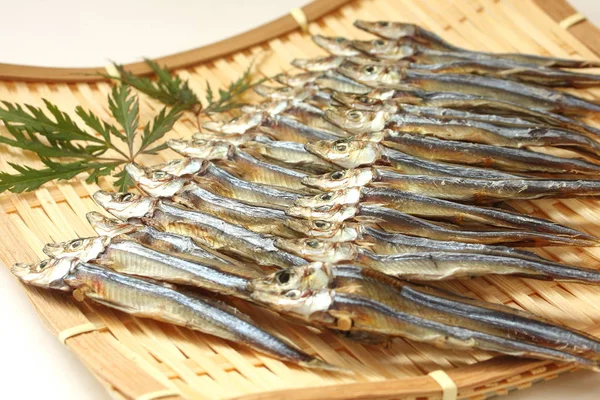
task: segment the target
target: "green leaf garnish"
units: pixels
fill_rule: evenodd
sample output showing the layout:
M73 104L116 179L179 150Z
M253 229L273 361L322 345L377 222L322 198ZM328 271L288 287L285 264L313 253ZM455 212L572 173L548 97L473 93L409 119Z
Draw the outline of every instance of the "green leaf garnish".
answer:
M167 148L166 143L160 142L186 110L191 111L199 122L199 115L228 111L241 106L239 96L253 86L262 82L268 78L253 82L251 76L251 64L240 78L230 84L226 90L218 89L218 99L207 81L205 108L196 94L191 90L189 83L170 73L167 67L160 67L155 61L145 60L156 75L156 80L132 74L120 65L116 65L121 77L107 76L123 83L113 87L108 99L108 107L117 125L102 120L92 112L79 106L73 111L85 123L82 128L66 113L49 101L44 100L45 108L28 105L13 104L5 101L0 103L0 119L5 125L8 135L0 137L0 144L34 152L45 165L41 168L10 164L16 173L0 172L0 193L6 191L20 192L33 190L50 181L71 179L82 173L88 173L87 182L97 182L100 177L111 175L114 179L114 185L122 192L132 187L134 182L124 169L124 164L135 161L137 156L143 154L154 154ZM132 93L130 86L167 105L140 129L138 97Z

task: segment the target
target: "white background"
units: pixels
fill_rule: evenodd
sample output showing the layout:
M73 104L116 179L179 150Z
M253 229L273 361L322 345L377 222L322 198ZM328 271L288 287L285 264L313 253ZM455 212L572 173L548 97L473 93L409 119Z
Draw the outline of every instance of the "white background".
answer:
M284 14L291 8L306 4L307 0L179 0L175 1L157 0L105 0L100 3L77 0L44 1L40 0L0 0L0 9L3 17L0 23L0 62L20 64L55 66L92 66L105 65L111 60L123 63L138 61L143 57L158 57L207 44L247 30ZM109 396L73 354L64 348L44 327L19 285L6 268L0 265L0 316L2 323L0 330L0 376L2 399L81 399L106 400ZM600 380L596 374L582 371L508 396L509 400L561 400L569 397L580 400L597 400L600 396ZM596 0L571 0L577 9L600 26L600 2Z

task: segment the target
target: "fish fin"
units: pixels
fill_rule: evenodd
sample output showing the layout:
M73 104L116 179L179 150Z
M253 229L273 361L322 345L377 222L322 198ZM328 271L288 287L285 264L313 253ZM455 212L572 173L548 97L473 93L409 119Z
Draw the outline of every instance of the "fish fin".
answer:
M195 176L194 181L198 186L215 194L224 195L227 197L231 197L230 194L231 194L230 190L218 182L207 177ZM226 193L227 195L223 194Z
M108 268L113 269L114 264L115 263L107 259L99 258L98 259L90 260L89 263L100 266Z
M161 231L163 231L162 226L155 219L146 217L144 217L139 220L143 223L143 224L147 226L155 229Z
M197 299L223 311L229 313L242 320L250 324L256 325L256 322L252 318L235 307L228 304L222 301L212 298L204 296L200 296L190 291L186 291L184 295Z
M343 311L333 310L328 310L328 314L336 319L336 328L342 331L349 331L353 325L352 314Z
M222 159L223 160L219 160L219 166L220 166L228 172L235 176L240 177L246 176L248 171L246 170L239 164L232 160Z
M137 309L113 302L112 302L101 297L93 292L89 292L85 295L95 302L110 308L118 310L131 315L143 315Z
M379 224L385 222L382 218L370 217L358 215L353 217L354 220L360 223L365 224Z
M355 238L354 243L361 247L370 248L368 249L375 247L376 245L376 244L370 241L363 239L356 239Z

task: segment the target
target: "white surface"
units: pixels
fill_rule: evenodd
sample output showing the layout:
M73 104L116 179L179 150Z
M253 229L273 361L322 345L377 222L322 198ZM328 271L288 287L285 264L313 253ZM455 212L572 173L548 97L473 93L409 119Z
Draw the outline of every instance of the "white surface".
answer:
M37 0L0 0L0 9L5 17L0 24L0 62L52 66L94 66L106 64L110 60L124 63L174 53L207 44L244 31L280 16L291 8L306 4L306 0L251 1L235 0L182 0L169 2L164 0L130 1L105 0L101 3L71 0L45 1ZM64 400L77 399L104 400L109 398L101 386L72 353L68 351L46 330L20 286L5 267L0 264L0 313L3 323L0 329L0 370L2 399L29 399ZM590 372L579 372L505 397L510 400L560 400L571 397L580 400L598 400L600 391L599 376ZM600 25L600 3L596 0L572 0L573 4Z

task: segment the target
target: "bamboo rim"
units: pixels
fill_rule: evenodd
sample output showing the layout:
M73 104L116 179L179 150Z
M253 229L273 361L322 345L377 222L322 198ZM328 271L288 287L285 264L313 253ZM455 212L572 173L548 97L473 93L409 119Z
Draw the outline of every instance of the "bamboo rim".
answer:
M171 69L179 69L189 67L246 49L301 28L292 15L289 13L275 20L248 31L212 44L154 59L159 65L166 65ZM0 63L0 80L10 80L32 82L64 82L73 83L107 81L108 79L102 76L106 71L105 67L69 68L60 68L5 64ZM351 0L316 0L301 8L309 23L333 12ZM137 75L147 75L153 73L145 62L137 62L123 65L127 70Z
M459 388L459 398L474 397L490 393L503 393L514 388L520 388L531 384L532 376L536 379L550 379L561 373L574 370L573 366L533 360L497 357L487 361L467 366L446 370ZM399 396L439 398L443 393L437 382L427 375L376 382L367 382L270 392L238 397L242 399L271 399L284 397L288 399L336 398L371 399ZM83 75L82 69L66 69L75 72L66 74L65 69L52 69L37 67L28 67L0 64L0 79L5 80L80 83L97 81L102 78ZM161 63L167 63L172 69L187 67L218 57L245 49L242 45L235 46L230 43L235 37L212 45L156 60ZM101 347L115 346L113 337L101 330L90 330L67 340L66 344L88 363L92 363L95 357L85 357L85 349L102 342ZM287 16L239 36L252 37L255 31L264 29L258 39L252 41L251 46L297 29L298 25L293 18ZM596 54L600 54L599 45L592 40L600 30L588 21L583 21L568 28L579 40ZM533 0L536 5L555 21L561 21L576 13L564 0L551 1ZM319 0L305 7L304 11L311 20L319 19L332 12L348 0L331 1ZM54 294L50 296L51 304L43 303L39 290L26 288L43 317L63 296ZM0 227L3 232L8 232L8 236L0 246L9 249L18 247L17 228L11 223L3 224L0 218ZM143 380L147 379L149 391L159 392L166 389L149 378L153 375L134 367L133 371ZM72 313L73 320L83 324L90 322L72 305L65 313ZM104 382L111 382L115 377L101 367L99 379ZM138 74L149 73L140 63L125 66ZM55 334L61 332L61 327L53 326L53 321L47 321ZM19 209L18 201L12 200L10 206ZM315 13L309 15L309 9L313 4L321 7L310 8ZM128 398L136 396L126 392L122 394ZM116 361L130 366L126 359ZM169 64L168 57L180 64ZM37 196L38 201L43 205L43 197ZM18 251L13 254L17 259ZM219 45L219 49L210 48ZM227 49L226 44L233 46ZM95 366L95 374L99 371Z

